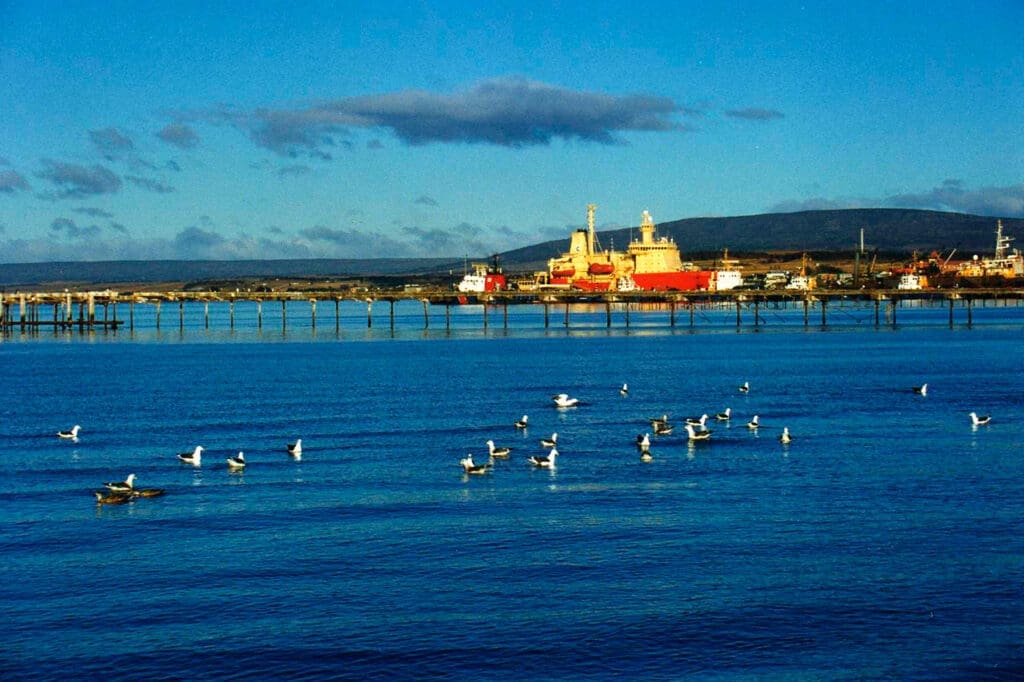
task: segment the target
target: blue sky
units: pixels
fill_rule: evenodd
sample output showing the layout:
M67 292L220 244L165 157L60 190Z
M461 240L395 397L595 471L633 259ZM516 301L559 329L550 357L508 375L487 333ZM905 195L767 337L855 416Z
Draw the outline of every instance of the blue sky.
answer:
M585 222L586 204L596 202L601 229L636 225L644 208L658 221L821 208L900 207L939 209L1003 217L1024 217L1024 4L1017 0L966 2L665 2L630 3L308 2L0 2L0 262L127 259L474 256L564 237Z

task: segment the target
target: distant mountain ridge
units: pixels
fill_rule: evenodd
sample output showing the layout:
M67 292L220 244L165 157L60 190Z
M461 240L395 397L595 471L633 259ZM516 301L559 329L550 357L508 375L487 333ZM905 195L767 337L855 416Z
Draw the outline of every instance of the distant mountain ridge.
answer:
M996 217L911 209L843 209L716 218L693 218L657 223L657 235L674 239L686 260L697 254L719 253L727 247L732 253L778 251L855 251L863 227L867 248L886 252L939 251L945 255L955 248L958 258L969 258L971 254L991 255L995 244ZM462 258L427 258L419 259L309 259L217 261L121 261L0 264L0 286L7 288L55 283L83 284L104 283L186 282L220 279L389 276L461 273L466 265ZM562 254L568 245L571 229L561 238L501 253L501 262L510 270L544 269L549 258ZM636 227L597 232L602 246L624 250L638 232ZM1024 219L1003 219L1004 234L1024 239ZM473 260L485 260L485 254Z

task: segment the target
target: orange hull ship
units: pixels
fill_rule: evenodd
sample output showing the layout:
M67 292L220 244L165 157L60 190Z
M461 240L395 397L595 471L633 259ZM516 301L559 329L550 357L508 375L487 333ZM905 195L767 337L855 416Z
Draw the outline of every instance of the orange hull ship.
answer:
M640 229L640 239L631 242L626 252L600 249L594 228L594 214L597 206L590 204L588 208L588 228L574 231L567 252L549 261L549 284L591 291L624 290L638 289L656 291L676 290L683 291L706 290L713 288L714 272L707 270L687 269L681 260L679 250L674 241L666 237L656 238L653 219L648 211L643 211Z

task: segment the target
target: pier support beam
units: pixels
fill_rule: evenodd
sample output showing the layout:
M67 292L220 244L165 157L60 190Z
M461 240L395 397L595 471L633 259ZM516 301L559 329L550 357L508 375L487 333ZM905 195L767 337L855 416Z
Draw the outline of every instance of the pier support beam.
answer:
M335 312L336 332L340 332L340 298L335 298L334 302L335 308Z
M896 318L897 298L893 297L890 301L891 321L891 325L894 330L897 326L896 322Z
M422 301L424 317L424 329L429 329L429 300L424 298ZM506 316L507 314L507 304L506 306Z
M451 309L451 304L448 302L446 302L445 307L445 325L446 331L450 331L451 323L451 315L450 317Z
M161 307L162 301L158 299L156 302L156 328L159 332L161 324Z
M209 301L204 301L204 328L209 330Z
M311 311L311 329L315 331L316 327L317 317L317 299L313 298L315 299L310 299Z
M547 329L549 328L549 303L545 301L544 306L544 328Z
M875 297L874 301L875 323L876 328L880 326L880 299Z
M262 303L263 303L262 299L257 299L257 322L258 330L262 329L263 314L262 311Z
M184 300L180 298L178 302L179 304L178 308L179 310L179 331L183 331L184 323Z
M395 326L395 299L391 298L389 301L390 306L389 311L389 317L390 331L394 332Z
M805 296L803 300L803 319L805 328L809 326L809 299Z
M948 299L948 309L949 307L948 315L949 319L948 321L950 330L954 325L954 300L952 297Z
M482 302L482 310L483 326L484 330L487 330L489 326L488 313L488 303L484 299Z
M673 328L675 327L676 301L675 300L670 302L670 327Z
M756 329L760 324L759 307L760 301L757 299L755 299L754 304L754 325Z
M282 315L282 331L285 331L286 327L287 312L286 308L287 300L282 298L281 302L282 312L281 317Z
M968 297L964 299L965 301L967 313L967 326L969 330L972 326L972 298Z
M134 310L135 302L134 297L129 303L129 327L130 331L134 331Z
M508 328L508 301L504 299L503 304L503 328L507 330Z
M606 318L606 328L611 328L611 305L609 300L605 300Z
M569 328L570 303L567 300L565 304L564 317L564 327Z
M736 306L736 326L738 330L741 325L741 302L737 299ZM692 317L692 307L691 309L691 319Z
M372 311L373 299L368 298L366 299L367 309L367 329L372 328Z
M630 302L626 300L625 305L625 325L627 329L631 326L630 313Z

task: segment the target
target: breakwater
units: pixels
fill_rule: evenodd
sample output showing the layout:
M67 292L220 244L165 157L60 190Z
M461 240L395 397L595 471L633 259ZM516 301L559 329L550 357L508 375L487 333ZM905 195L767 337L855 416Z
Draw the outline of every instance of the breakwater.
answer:
M211 327L211 307L227 308L227 325L236 327L236 307L249 306L256 310L245 318L262 329L265 307L280 306L280 316L274 315L274 323L286 328L289 314L307 316L313 328L328 325L341 329L342 306L364 309L367 328L384 323L394 329L396 304L410 301L422 304L424 329L430 327L444 311L444 327L450 327L452 307L474 305L479 309L481 326L508 326L508 307L525 305L542 306L544 328L554 325L571 326L574 307L604 308L607 327L619 324L629 327L633 315L643 315L652 311L667 312L668 326L697 326L697 312L709 309L735 311L736 327L761 324L763 312L781 307L803 309L803 324L828 326L830 310L850 303L873 309L874 326L897 326L898 310L905 303L947 307L949 324L972 326L975 306L1019 306L1024 298L1024 289L888 290L735 291L713 292L587 292L556 290L487 292L468 296L445 290L417 289L348 292L288 291L264 292L214 292L172 291L123 293L111 291L0 293L0 329L5 333L34 333L46 328L69 331L134 329L137 306L151 306L157 328L185 328L185 303L202 305L205 328Z

